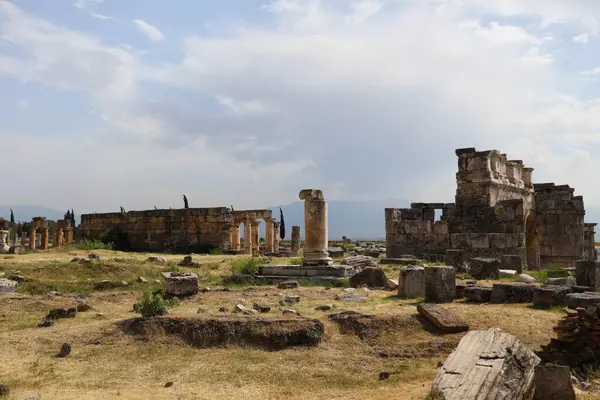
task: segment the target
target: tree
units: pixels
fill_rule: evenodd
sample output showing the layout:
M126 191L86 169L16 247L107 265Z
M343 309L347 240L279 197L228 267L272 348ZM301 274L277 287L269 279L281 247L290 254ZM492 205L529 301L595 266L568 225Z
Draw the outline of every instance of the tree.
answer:
M14 214L12 209L10 209L10 223L13 224L15 223L15 219Z
M189 208L188 200L186 196L187 195L183 195L184 204L184 208L187 209Z
M68 209L64 215L64 219L67 220L71 220L71 214L69 210Z
M75 210L71 209L70 218L72 223L72 227L74 228L76 227L76 223L74 211Z
M279 207L280 211L280 231L279 233L281 240L284 240L285 236L285 224L283 212L281 208L282 207Z
M230 206L231 208L232 213L234 210L233 205Z
M126 214L126 212L124 208L125 207L120 206L120 209L122 214Z

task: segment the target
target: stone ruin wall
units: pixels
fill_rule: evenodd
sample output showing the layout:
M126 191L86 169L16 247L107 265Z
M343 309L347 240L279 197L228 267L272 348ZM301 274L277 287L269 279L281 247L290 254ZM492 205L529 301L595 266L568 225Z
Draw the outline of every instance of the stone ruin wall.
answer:
M81 214L81 224L79 228L83 238L93 238L112 228L118 228L125 233L127 233L129 245L132 250L145 251L157 251L164 250L171 244L177 243L195 245L208 245L224 249L230 249L230 229L234 224L234 220L231 210L226 207L217 207L213 208L199 208L158 210L130 211L123 213Z
M584 213L582 196L573 196L573 188L551 184L532 184L532 168L524 167L521 160L507 160L506 155L495 150L477 151L473 148L456 150L458 160L456 203L413 203L410 208L399 209L389 208L385 210L387 258L399 258L408 253L430 261L444 261L447 249L464 249L466 259L477 257L498 257L502 255L518 255L530 265L536 266L551 263L569 264L584 257L595 258L593 223L584 225L583 218ZM435 221L435 209L442 210L440 221Z

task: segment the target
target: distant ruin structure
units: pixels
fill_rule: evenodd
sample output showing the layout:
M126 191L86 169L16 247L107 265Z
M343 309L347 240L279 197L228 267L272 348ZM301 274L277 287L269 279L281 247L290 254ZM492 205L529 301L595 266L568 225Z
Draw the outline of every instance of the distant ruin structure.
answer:
M259 220L272 221L272 210L247 210L233 211L227 207L214 207L212 208L195 208L151 210L95 214L82 214L81 219L81 224L78 229L81 233L82 238L93 238L112 230L119 233L127 241L128 249L136 251L161 251L176 247L193 246L215 248L226 251L243 252L250 255L259 250L258 235ZM65 219L65 242L69 244L69 232L72 240L72 229ZM244 226L244 248L241 250L240 235L242 223ZM267 222L267 229L274 231L279 225L274 222ZM275 232L271 232L272 248L278 247L279 240L275 241Z
M520 257L522 266L526 264L531 269L553 265L573 266L578 259L596 259L594 243L594 224L584 223L585 210L582 196L574 196L574 189L568 186L549 183L533 184L532 179L533 168L524 167L522 160L508 160L506 155L496 150L478 151L474 147L455 150L458 160L457 185L455 203L412 203L410 208L385 208L387 253L388 258L401 258L408 254L431 261L445 261L447 255L456 262L465 261L478 257L499 258L506 256L514 261ZM441 210L441 217L436 222L435 211Z

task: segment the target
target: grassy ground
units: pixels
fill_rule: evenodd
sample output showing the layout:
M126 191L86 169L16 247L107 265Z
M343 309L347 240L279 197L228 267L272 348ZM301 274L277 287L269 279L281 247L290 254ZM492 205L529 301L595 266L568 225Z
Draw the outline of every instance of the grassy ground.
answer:
M308 318L319 318L325 325L325 338L317 347L270 351L239 347L199 349L162 337L141 341L125 334L115 326L115 322L136 316L131 310L142 289L163 287L158 283L143 284L136 281L140 275L150 280L159 279L161 270L188 270L199 274L201 287L220 288L240 256L195 256L202 265L199 269L180 268L175 264L183 257L167 255L168 265L144 263L149 254L127 254L103 250L95 251L106 261L90 264L69 263L70 258L86 256L89 251L68 250L41 252L0 259L0 274L13 275L18 271L25 279L16 295L0 295L0 382L11 386L11 400L36 395L41 399L231 399L425 399L438 367L464 334L440 335L429 331L414 317L416 310L414 300L398 300L392 292L358 290L372 299L367 303L342 303L333 298L343 290L311 287L283 291L271 286L247 287L234 284L232 292L209 291L185 300L171 310L171 316L218 315L220 306L231 310L238 302L251 306L256 301L267 301L273 307L270 314L279 316L278 303L282 293L301 295L301 302L292 307ZM542 311L523 305L472 304L458 301L448 305L464 318L473 330L499 327L515 335L532 348L546 344L553 335L552 328L563 314L560 310ZM352 310L368 314L406 316L406 322L364 341L352 334L340 334L338 326L328 321L324 312L314 310L316 305L334 304L333 312ZM36 328L36 322L52 308L74 306L77 294L83 294L93 310L78 314L75 319L60 320L51 328ZM93 284L101 279L124 280L130 284L125 288L99 292L93 290ZM73 346L73 353L65 359L53 357L65 341ZM391 373L389 380L379 381L378 376L383 370ZM61 296L48 296L50 289L61 292ZM589 392L584 399L600 398ZM165 388L165 382L174 382L171 387Z

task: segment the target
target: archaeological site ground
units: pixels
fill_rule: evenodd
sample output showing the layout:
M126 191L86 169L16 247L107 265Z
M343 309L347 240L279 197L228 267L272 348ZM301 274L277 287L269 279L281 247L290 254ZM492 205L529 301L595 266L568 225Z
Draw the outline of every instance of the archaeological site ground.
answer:
M299 198L304 201L304 231L298 226L285 226L284 210L276 216L269 210L234 210L229 207L131 211L83 214L80 221L35 218L26 226L0 219L0 399L431 399L462 400L600 399L600 264L597 260L593 224L585 220L584 198L566 184L533 183L533 170L495 150L485 151L457 149L458 167L455 203L413 202L410 208L385 209L386 242L329 239L326 194L316 188L299 190ZM265 236L259 238L259 224L265 222ZM281 239L283 229L291 233L291 240Z

